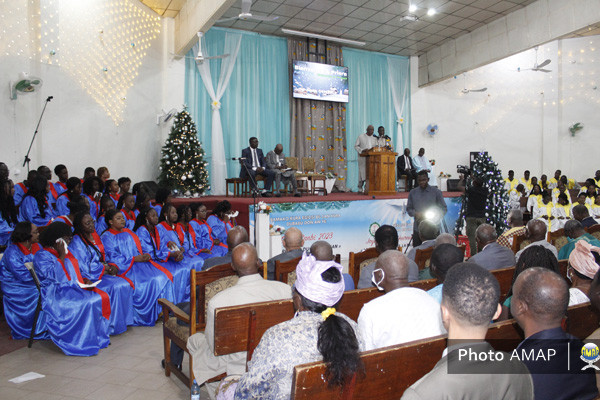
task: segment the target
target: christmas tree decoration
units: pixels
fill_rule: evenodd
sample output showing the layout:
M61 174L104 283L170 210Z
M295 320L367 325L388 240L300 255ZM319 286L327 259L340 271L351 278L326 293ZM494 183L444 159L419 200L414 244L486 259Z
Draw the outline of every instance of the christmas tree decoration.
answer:
M205 153L197 137L196 125L185 108L176 117L170 133L161 151L161 164L159 168L161 172L158 178L159 185L170 188L175 193L197 193L202 194L209 190L207 164L204 160Z
M487 153L480 152L475 159L471 173L472 177L478 177L482 179L484 187L488 188L488 197L486 203L486 222L495 227L498 236L505 231L508 226L506 220L509 209L508 194L505 188L501 170L498 169L498 166ZM465 220L466 205L468 200L468 189L462 197L462 206L456 224L455 231L455 235L460 236ZM467 190L472 183L470 179L466 179Z

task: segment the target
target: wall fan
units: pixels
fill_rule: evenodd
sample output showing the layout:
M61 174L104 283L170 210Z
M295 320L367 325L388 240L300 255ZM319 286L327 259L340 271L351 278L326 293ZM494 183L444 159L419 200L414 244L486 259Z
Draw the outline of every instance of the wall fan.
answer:
M22 72L17 80L9 83L10 97L11 100L16 100L18 95L18 94L22 94L31 93L37 91L42 86L43 82L40 78L31 76L30 77L28 73Z
M216 23L220 23L225 22L236 20L246 20L267 21L273 21L279 18L278 16L255 15L250 12L250 9L252 4L252 0L241 0L241 12L238 16L217 20Z

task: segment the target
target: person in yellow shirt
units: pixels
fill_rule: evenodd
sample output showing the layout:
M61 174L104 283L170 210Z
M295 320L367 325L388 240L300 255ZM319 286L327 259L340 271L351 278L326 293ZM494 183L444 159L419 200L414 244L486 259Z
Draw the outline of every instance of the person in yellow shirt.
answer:
M550 232L555 231L557 224L552 222L557 218L553 214L553 210L554 206L551 200L551 195L547 192L543 192L541 204L538 205L538 207L533 209L532 215L533 219L539 219L546 223Z
M567 178L567 177L568 176L564 175L559 179L568 187L566 188L570 190L573 189L578 189L581 187L580 186L575 180L571 178Z
M524 171L524 177L521 178L519 182L525 185L526 190L531 191L533 187L533 184L530 178L530 172L531 171L528 170Z
M562 172L561 170L556 170L554 174L554 177L549 180L549 184L548 184L551 189L557 188Z
M533 188L529 196L527 204L527 210L533 214L536 208L540 207L542 203L542 195L540 186L536 184Z
M549 190L549 186L548 188L549 183L547 179L547 175L542 173L539 184L542 190Z
M600 194L598 194L595 198L595 203L591 205L590 210L590 214L593 218L597 220L597 221L600 220Z
M571 213L571 206L568 201L568 196L563 193L558 196L558 201L555 205L552 211L553 215L556 219L556 220L553 224L556 230L563 228L566 221L572 218ZM600 212L600 206L599 209Z
M562 181L558 181L558 187L552 189L552 195L554 203L558 203L558 197L559 195L564 193L566 196L569 204L571 205L572 203L570 194L567 190L566 187Z
M573 208L578 205L582 205L586 207L590 213L591 209L591 205L586 202L587 198L586 194L584 193L580 193L577 198L577 202L573 203L571 209L573 215Z
M514 172L513 170L509 170L508 172L508 176L509 177L504 180L505 184L505 188L509 196L511 192L516 191L516 187L519 183L519 181L515 178L514 177Z

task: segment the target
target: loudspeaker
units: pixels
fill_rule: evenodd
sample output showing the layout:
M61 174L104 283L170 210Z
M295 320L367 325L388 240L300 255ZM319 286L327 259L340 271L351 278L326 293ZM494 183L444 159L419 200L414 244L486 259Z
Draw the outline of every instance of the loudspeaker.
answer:
M458 190L458 185L459 179L448 179L447 182L447 190L450 192L457 192L461 190Z

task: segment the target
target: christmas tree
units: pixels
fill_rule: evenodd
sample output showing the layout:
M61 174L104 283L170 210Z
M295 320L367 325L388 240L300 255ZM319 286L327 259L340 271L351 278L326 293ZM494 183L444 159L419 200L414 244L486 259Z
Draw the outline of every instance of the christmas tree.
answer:
M472 176L481 178L483 182L483 186L487 188L489 194L486 203L486 217L487 223L495 227L496 231L499 236L507 227L506 218L509 210L508 195L505 189L501 171L498 166L487 153L480 152L475 159L471 174ZM460 235L465 219L466 204L468 199L468 189L463 196L463 200L460 213L456 223L455 232L456 236ZM467 179L467 190L471 184L471 180Z
M184 109L174 118L174 122L169 135L161 151L161 162L159 179L159 185L170 188L175 193L190 195L202 194L211 188L208 183L208 173L206 169L207 164L204 160L204 151L197 137L196 126L188 112Z

